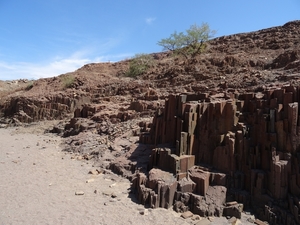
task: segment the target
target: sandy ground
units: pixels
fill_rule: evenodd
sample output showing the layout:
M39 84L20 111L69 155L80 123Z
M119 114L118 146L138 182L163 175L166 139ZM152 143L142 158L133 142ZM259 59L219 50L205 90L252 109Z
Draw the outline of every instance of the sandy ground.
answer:
M43 134L43 128L0 128L0 224L104 224L185 224L208 224L203 221L181 218L180 215L171 210L161 209L146 209L141 205L135 203L135 199L129 197L130 181L111 173L101 173L97 175L88 174L92 170L96 170L86 161L72 160L70 154L61 151L60 138L51 134ZM229 224L225 218L217 219L210 224Z

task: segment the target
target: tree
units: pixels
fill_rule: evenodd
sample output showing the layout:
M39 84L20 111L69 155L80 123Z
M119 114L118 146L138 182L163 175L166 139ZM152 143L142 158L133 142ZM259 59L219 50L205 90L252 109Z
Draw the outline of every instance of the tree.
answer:
M152 55L145 54L141 53L143 54L136 54L131 60L129 65L129 69L127 71L125 75L131 77L136 77L146 72L150 67L154 65L154 59Z
M207 23L203 23L200 27L196 24L192 25L189 29L186 30L186 34L182 32L178 33L176 31L172 34L171 34L169 38L163 39L162 40L158 42L158 45L162 46L164 51L171 51L176 55L181 55L185 57L186 59L190 58L194 58L197 55L203 52L206 48L206 43L204 43L214 36L215 32L215 31L210 29L209 25Z

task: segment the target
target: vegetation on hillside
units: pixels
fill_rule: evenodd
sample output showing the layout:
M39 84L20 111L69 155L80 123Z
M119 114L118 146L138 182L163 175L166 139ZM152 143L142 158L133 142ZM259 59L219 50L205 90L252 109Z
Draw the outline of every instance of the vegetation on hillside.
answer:
M34 85L34 82L32 81L30 81L25 88L26 91L28 91L32 89Z
M154 59L152 55L141 53L143 54L137 54L132 58L130 62L129 67L125 74L126 76L135 78L140 75L146 72L150 67L154 65Z
M206 44L205 42L212 38L214 36L215 32L215 31L210 29L209 25L206 23L204 23L200 26L196 24L192 25L189 29L186 30L186 33L181 32L179 33L175 32L171 34L169 38L167 38L160 40L157 44L161 46L162 46L164 51L171 51L176 55L180 55L185 57L185 59L193 58L200 54L201 53L206 49Z
M72 87L75 81L75 77L72 75L63 75L65 76L61 76L62 87L63 89L70 88Z

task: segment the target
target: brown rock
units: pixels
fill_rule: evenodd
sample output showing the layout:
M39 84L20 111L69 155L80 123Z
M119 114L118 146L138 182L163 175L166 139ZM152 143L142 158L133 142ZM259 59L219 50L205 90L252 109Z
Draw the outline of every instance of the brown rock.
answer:
M196 192L201 195L204 196L206 193L208 189L209 185L209 181L210 175L209 173L204 171L200 169L191 169L189 174L192 181L195 182L196 186Z
M192 212L188 211L187 211L183 213L182 212L181 217L185 219L193 217L194 214Z
M243 209L243 205L241 204L237 204L233 205L224 207L223 212L223 216L228 216L238 218L239 218L240 220Z
M178 183L178 190L181 192L188 192L193 193L196 187L196 182L195 184L192 180L185 178L181 179Z

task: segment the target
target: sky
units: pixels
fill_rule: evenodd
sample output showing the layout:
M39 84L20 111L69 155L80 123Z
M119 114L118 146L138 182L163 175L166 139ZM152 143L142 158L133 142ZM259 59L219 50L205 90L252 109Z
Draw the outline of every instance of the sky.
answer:
M249 32L281 25L293 20L300 20L300 0L187 0L79 0L0 0L0 80L25 79L36 79L56 76L68 72L72 72L88 63L109 62L114 62L130 58L136 54L160 52L163 48L156 43L164 38L168 38L174 31L183 32L192 25L197 24L208 23L211 29L216 31L215 37L240 33Z

